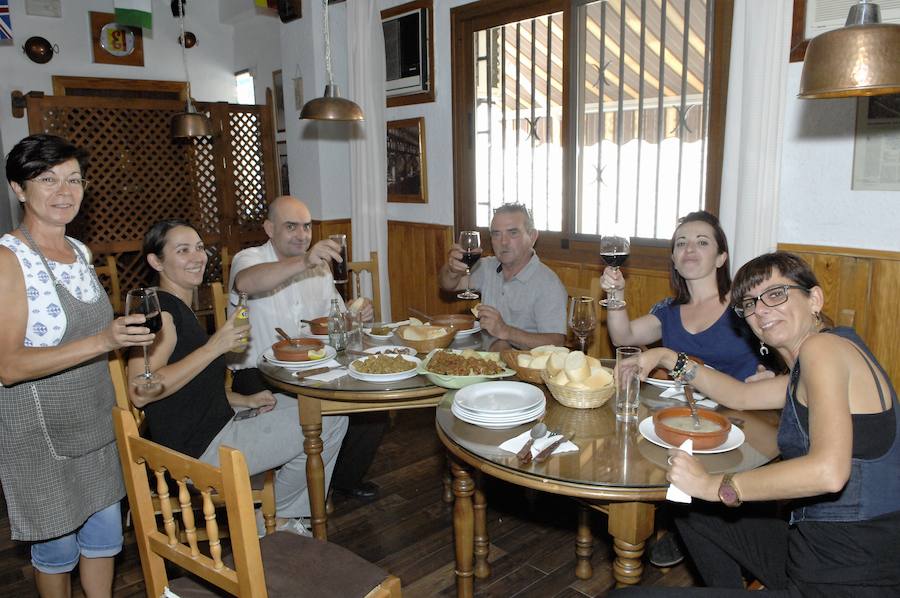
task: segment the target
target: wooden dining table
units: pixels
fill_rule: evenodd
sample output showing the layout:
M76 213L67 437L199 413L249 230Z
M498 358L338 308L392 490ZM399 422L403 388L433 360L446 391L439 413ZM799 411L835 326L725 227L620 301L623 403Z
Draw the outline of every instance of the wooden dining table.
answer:
M328 382L295 378L290 370L273 365L261 357L257 363L261 373L271 385L297 397L299 405L300 428L304 437L304 447L307 457L306 470L311 513L311 524L314 538L327 539L327 519L324 463L321 456L323 445L321 438L323 415L335 415L403 409L434 407L440 402L447 390L431 383L425 376L417 375L402 381L386 383L375 383L358 380L347 375ZM482 341L480 332L455 339L450 348L480 348ZM388 340L376 340L364 335L362 346L357 342L351 346L357 350L379 345L394 344ZM345 366L358 357L341 351L335 359Z
M648 440L639 433L639 422L661 407L682 404L676 400L659 397L661 390L644 382L641 389L641 404L637 422L617 422L613 409L614 397L597 409L572 409L559 404L545 388L547 407L543 420L548 428L569 435L580 450L551 456L543 463L521 464L515 455L499 448L500 444L529 430L534 422L509 429L493 430L466 423L454 416L450 409L456 391L447 393L436 410L436 432L450 455L453 478L454 512L453 520L456 561L457 596L467 598L473 595L474 577L485 578L490 575L488 530L486 524L486 500L478 482L483 473L518 486L578 499L578 522L575 541L576 575L584 580L593 574L590 561L593 550L590 517L594 510L606 515L615 554L613 573L618 586L638 584L643 572L642 558L646 539L653 533L655 504L665 500L668 483L666 479L668 451ZM770 412L740 412L719 408L745 434L745 441L737 448L722 453L697 455L709 473L735 472L755 468L777 457L777 415Z

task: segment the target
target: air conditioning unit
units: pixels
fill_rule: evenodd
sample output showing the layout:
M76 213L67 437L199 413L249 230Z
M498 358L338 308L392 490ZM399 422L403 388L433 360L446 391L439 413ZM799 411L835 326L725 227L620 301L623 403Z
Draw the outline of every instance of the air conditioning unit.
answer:
M851 6L858 4L858 0L807 0L806 9L807 14L806 18L805 39L811 39L821 34L844 26ZM900 0L874 0L880 8L881 22L900 24Z
M427 52L428 44L428 17L426 9L418 8L401 14L395 15L383 20L383 25L386 61L386 96L404 95L428 90L430 83Z

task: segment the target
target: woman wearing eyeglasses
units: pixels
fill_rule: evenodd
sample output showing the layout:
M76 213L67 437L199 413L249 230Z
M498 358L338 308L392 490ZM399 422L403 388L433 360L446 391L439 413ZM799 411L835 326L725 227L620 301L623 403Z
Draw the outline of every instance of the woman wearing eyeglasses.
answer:
M61 138L49 135L33 135L17 143L6 159L6 178L24 210L19 228L0 238L0 303L4 310L4 324L0 329L0 478L7 503L12 539L30 542L36 583L40 596L71 596L70 572L79 564L81 585L87 597L111 596L114 557L122 548L120 500L125 494L111 418L115 398L106 360L109 350L149 344L153 340L142 314L114 319L111 305L91 266L91 256L85 245L65 235L66 226L77 216L84 194L87 153Z
M778 352L791 369L790 376L747 385L696 364L667 349L653 349L642 354L639 361L643 374L660 365L674 370L700 390L729 407L741 409L782 409L778 440L783 461L732 475L708 474L698 459L673 449L668 480L698 500L734 507L742 503L787 499L790 509L789 519L742 517L730 521L706 510L713 505L695 501L686 517L677 520L679 531L706 585L717 590L666 589L665 596L693 595L702 591L717 596L730 595L721 588L743 589L742 570L763 582L771 594L788 596L900 596L900 423L896 393L888 376L861 339L851 328L828 328L822 321L823 292L809 266L800 257L777 251L753 259L738 271L733 285L734 307L761 341ZM643 589L625 595L642 595Z

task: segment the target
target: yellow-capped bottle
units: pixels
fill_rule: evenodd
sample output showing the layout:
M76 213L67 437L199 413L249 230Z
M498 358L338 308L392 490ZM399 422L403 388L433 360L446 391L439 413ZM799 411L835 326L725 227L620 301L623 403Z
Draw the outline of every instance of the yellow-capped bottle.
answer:
M239 294L239 298L234 323L235 328L244 328L249 327L250 323L249 318L249 313L247 305L247 293L241 292ZM246 345L249 341L249 335L245 334L242 340L243 344L233 349L234 352L240 353L245 352L247 347Z

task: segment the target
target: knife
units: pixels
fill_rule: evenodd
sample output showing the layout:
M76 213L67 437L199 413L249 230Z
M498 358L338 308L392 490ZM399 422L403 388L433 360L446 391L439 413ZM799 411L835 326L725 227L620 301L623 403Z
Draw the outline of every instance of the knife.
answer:
M299 379L303 379L312 376L328 372L345 366L334 366L332 367L320 367L302 371L297 371L292 374L295 378Z
M559 446L565 441L569 440L566 436L562 436L544 448L534 457L533 462L542 462L549 458L555 449Z

